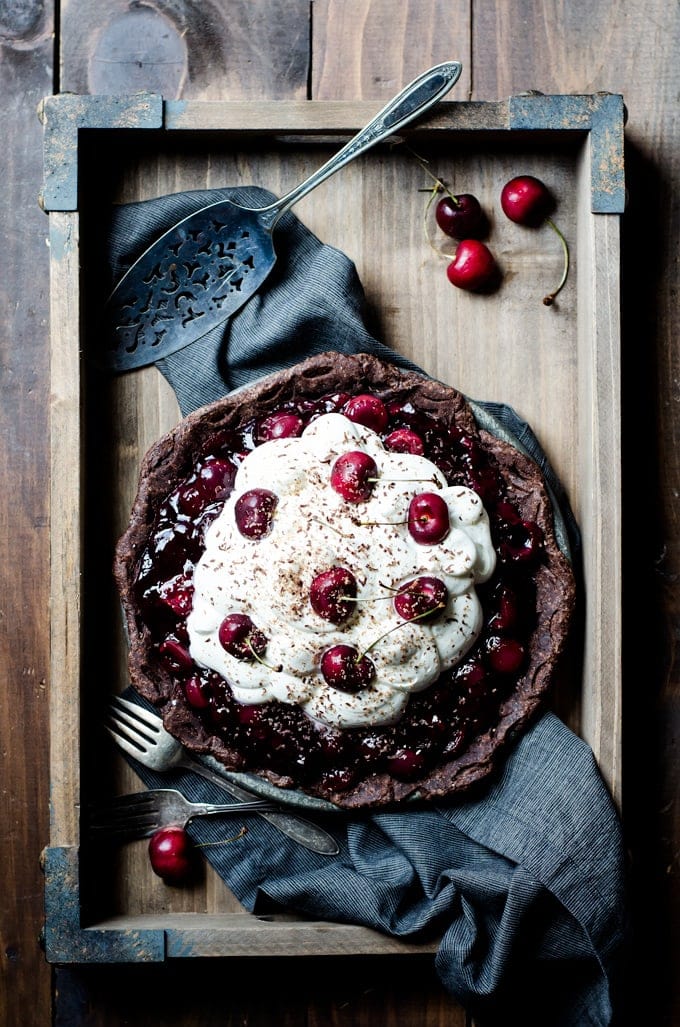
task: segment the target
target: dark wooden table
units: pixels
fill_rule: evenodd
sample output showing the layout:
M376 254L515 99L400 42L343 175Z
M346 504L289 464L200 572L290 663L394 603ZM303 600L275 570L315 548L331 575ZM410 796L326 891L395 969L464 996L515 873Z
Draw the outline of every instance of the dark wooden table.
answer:
M391 961L239 961L226 967L108 968L78 972L50 969L40 949L43 891L39 857L47 838L49 787L47 767L50 623L48 603L49 359L46 223L37 203L41 182L41 129L35 111L42 96L61 91L122 94L147 89L175 99L386 99L427 65L457 57L465 66L459 98L494 100L532 88L548 93L623 92L629 113L626 156L630 200L623 222L624 580L626 641L624 695L624 821L631 867L632 973L625 1020L668 1026L680 1023L680 992L677 981L680 817L677 810L679 686L674 644L679 632L680 370L678 348L680 118L677 97L680 86L680 5L663 0L577 0L569 5L550 0L247 0L150 0L149 4L88 0L8 0L0 6L3 174L2 379L0 470L1 541L0 659L4 677L0 698L1 820L5 835L0 883L0 1023L116 1024L385 1025L463 1025L466 1016L441 989L428 958L412 962L413 973L395 975ZM132 997L138 983L148 995L140 1004Z

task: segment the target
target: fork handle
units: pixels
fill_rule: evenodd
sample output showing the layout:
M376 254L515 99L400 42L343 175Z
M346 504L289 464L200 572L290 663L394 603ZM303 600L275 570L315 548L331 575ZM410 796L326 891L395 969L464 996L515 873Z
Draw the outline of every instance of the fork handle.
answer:
M278 809L266 811L256 811L260 816L283 834L309 850L324 855L337 855L339 851L338 843L334 837L318 826L293 813ZM258 798L255 794L229 781L197 760L186 757L178 765L198 774L238 800L245 802Z
M267 800L255 800L251 801L238 801L225 804L203 803L192 803L192 811L190 815L191 819L198 816L206 816L237 812L250 812L264 811L273 809L272 803Z

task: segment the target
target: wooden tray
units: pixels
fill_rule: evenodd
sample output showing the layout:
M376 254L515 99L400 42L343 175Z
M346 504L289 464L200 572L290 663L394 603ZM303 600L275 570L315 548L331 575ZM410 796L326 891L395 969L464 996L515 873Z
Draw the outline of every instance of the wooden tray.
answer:
M431 950L436 941L402 942L360 927L319 922L292 915L250 916L208 867L204 881L190 890L169 889L151 874L143 841L103 861L80 836L80 808L93 794L139 788L139 782L103 735L101 717L108 695L126 685L124 639L110 568L113 543L127 521L142 453L180 417L174 395L155 367L103 382L82 358L97 327L91 310L101 278L98 251L103 217L110 203L217 185L258 184L282 194L317 167L375 112L372 104L310 102L269 104L165 102L155 95L120 98L65 95L47 98L40 109L45 131L44 209L50 214L52 366L51 615L51 836L46 853L46 957L53 963L152 962L190 956L414 953ZM463 293L447 284L444 260L426 240L424 217L429 180L405 145L385 146L354 163L299 203L295 213L324 240L345 251L356 263L374 321L372 327L389 345L473 398L508 402L533 426L565 486L583 533L586 607L571 666L555 693L556 709L592 746L616 800L620 799L620 725L621 647L619 395L619 219L624 207L623 104L620 95L558 96L530 94L495 103L442 103L431 118L400 136L456 191L475 191L492 218L489 242L504 272L503 287L492 297ZM561 250L553 232L516 227L499 213L501 184L517 173L535 173L553 188L559 202L555 218L570 242L572 265L567 285L551 309L540 301L561 276Z

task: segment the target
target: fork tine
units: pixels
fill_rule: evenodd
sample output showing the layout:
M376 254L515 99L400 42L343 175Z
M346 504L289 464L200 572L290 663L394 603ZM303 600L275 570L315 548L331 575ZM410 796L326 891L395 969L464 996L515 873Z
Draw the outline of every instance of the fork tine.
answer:
M111 706L107 712L110 718L123 722L137 732L142 734L150 740L155 740L159 732L159 726L150 724L147 720L139 718L125 709Z
M148 807L155 808L158 804L156 797L152 792L137 792L114 797L99 805L94 809L106 812L122 811L124 813L128 811L132 813L143 810Z
M157 820L147 822L137 821L120 825L104 824L99 825L95 824L89 826L93 837L97 840L131 840L139 838L150 837L158 827Z
M162 722L159 715L134 702L127 700L120 696L113 696L111 702L111 708L122 707L117 711L121 714L126 713L133 716L137 720L143 721L153 731L158 732Z
M125 713L109 709L108 718L112 725L126 737L136 743L141 750L147 745L154 745L157 740L152 733L143 723L136 721Z
M132 735L132 740L128 740L124 735L119 732L124 729L117 730L107 725L104 727L119 747L129 755L140 762L146 751L139 743L139 741Z
M124 711L111 708L107 712L108 719L115 727L123 732L127 737L135 740L140 744L155 745L158 739L158 732L147 726L146 723L135 718L128 714Z
M89 815L89 827L100 836L104 834L111 837L115 834L134 836L139 836L147 831L152 832L159 824L159 812L156 797L150 793L141 792L114 797L104 804L91 809Z

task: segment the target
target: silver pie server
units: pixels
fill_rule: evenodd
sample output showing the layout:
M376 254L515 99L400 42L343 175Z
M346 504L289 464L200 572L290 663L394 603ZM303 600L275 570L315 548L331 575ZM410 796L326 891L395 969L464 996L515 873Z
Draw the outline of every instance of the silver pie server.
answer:
M420 75L383 108L359 133L309 178L274 203L260 208L249 208L225 199L201 208L166 231L131 266L115 287L104 307L108 338L105 350L98 359L110 371L123 372L155 362L192 343L239 310L266 279L276 261L273 232L281 217L299 200L349 162L405 126L440 101L460 77L462 66L457 62L443 62Z

